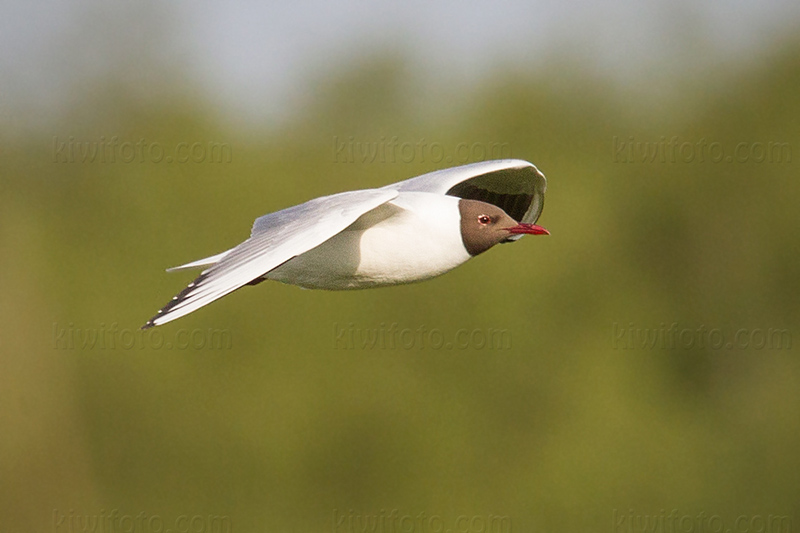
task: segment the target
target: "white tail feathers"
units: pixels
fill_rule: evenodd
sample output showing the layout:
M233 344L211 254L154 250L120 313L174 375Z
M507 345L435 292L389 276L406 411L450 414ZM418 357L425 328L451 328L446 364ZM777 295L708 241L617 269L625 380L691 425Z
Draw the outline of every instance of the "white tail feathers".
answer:
M212 265L218 262L231 251L229 250L219 254L209 257L201 259L185 264L179 266L173 267L166 269L167 272L172 272L193 269L206 266Z

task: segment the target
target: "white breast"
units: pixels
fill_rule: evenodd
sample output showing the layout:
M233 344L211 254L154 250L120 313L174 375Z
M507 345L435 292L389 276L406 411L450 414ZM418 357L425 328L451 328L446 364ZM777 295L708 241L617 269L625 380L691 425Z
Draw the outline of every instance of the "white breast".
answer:
M406 283L427 279L445 273L471 258L462 244L458 198L436 194L412 192L401 194L391 202L383 205L364 215L348 228L319 246L287 262L268 274L266 278L311 288L334 289L352 289Z

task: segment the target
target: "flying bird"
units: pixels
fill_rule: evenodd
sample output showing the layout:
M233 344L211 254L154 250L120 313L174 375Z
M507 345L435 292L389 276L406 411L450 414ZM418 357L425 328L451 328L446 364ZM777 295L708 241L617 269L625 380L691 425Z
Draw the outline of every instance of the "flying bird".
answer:
M379 188L345 192L318 198L256 219L249 238L237 246L213 256L168 269L174 271L206 267L201 274L145 324L142 329L164 324L188 314L246 285L254 285L266 280L274 280L307 288L337 290L366 288L415 282L441 275L498 244L516 240L527 234L550 234L547 230L535 224L543 208L546 183L544 175L528 161L508 159L482 162L436 171Z

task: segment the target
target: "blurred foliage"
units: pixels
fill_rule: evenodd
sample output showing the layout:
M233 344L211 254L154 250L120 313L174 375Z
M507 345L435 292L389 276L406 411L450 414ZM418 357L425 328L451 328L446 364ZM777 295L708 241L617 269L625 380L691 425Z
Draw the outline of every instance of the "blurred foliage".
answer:
M222 122L218 108L179 83L145 98L113 80L95 85L43 134L0 131L2 176L0 183L2 326L0 401L1 532L56 530L52 513L96 514L229 515L233 531L332 531L334 512L374 515L397 508L401 514L510 516L513 531L606 531L615 513L721 515L729 525L740 515L788 515L798 528L800 483L800 367L797 359L799 282L800 43L775 51L768 61L689 80L670 98L632 101L633 93L564 62L549 63L547 72L504 69L481 87L453 88L445 117L423 113L415 101L429 96L409 80L413 65L391 56L353 64L305 89L307 108L281 130L244 128ZM553 235L499 247L440 278L422 284L355 292L319 292L271 283L245 289L161 329L167 339L183 328L230 330L231 349L67 348L59 332L65 329L136 329L192 277L185 273L166 275L162 269L221 251L247 237L253 218L320 195L385 184L449 165L417 157L411 162L336 162L335 141L374 142L396 137L402 142L437 142L451 152L458 143L508 143L513 157L533 161L549 178L543 224ZM163 145L214 141L231 146L231 162L58 163L57 143L114 137ZM340 328L379 328L393 324L409 329L506 329L512 338L508 350L344 349L335 340ZM794 344L785 349L619 348L614 327L667 328L675 322L680 328L787 329ZM657 142L674 137L691 142L719 142L729 153L737 143L789 142L792 160L780 162L622 162L614 141Z

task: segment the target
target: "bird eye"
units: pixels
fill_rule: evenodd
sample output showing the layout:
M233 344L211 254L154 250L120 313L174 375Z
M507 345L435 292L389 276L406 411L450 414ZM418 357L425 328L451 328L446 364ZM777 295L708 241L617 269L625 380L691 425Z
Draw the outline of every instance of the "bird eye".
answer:
M483 225L488 225L491 221L491 217L487 215L480 215L478 218L479 223Z

